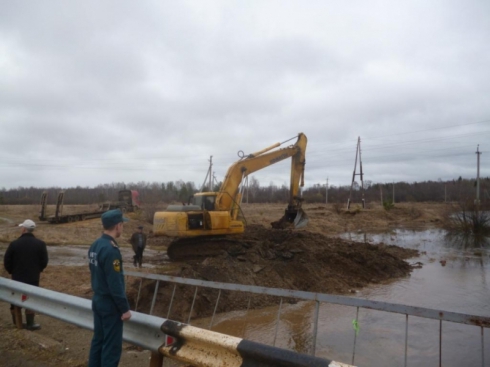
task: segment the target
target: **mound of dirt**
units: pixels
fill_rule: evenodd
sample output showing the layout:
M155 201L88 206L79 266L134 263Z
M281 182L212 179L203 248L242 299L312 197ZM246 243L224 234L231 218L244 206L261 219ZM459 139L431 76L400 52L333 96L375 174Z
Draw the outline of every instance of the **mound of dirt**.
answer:
M201 259L192 259L184 263L176 276L212 281L326 293L348 293L372 283L378 283L410 275L411 267L404 259L416 256L418 251L392 246L353 242L306 231L268 229L260 225L249 225L245 233L239 239L238 243L223 251L218 256ZM186 286L178 286L170 315L172 319L186 321L192 304L195 288ZM204 317L212 314L218 291L207 289L203 289L198 292L191 317ZM222 292L217 311L222 312L247 308L249 295L242 292L228 292ZM174 285L161 285L154 314L166 316ZM153 293L154 282L147 282L138 309L149 308ZM251 307L256 308L278 303L277 297L253 296L251 300ZM134 284L131 294L135 293L138 283Z

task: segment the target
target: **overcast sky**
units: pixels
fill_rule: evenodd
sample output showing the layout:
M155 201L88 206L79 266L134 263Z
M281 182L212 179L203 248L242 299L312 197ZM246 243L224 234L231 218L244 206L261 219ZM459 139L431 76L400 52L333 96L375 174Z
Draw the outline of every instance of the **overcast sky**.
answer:
M150 181L165 182L183 180L202 184L212 155L217 180L222 181L228 167L237 160L237 150L251 153L304 132L308 138L305 185L319 184L350 185L358 136L361 140L364 179L379 182L472 178L476 176L477 147L480 143L482 177L490 176L490 1L416 1L266 1L16 1L0 0L0 189L22 186L48 187L95 186L102 183ZM289 183L289 160L264 169L253 175L263 185Z

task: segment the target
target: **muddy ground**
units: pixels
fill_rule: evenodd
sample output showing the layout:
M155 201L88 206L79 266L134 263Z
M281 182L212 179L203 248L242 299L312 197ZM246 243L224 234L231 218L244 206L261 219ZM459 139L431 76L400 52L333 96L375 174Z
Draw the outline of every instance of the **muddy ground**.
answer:
M239 238L240 244L233 245L216 256L190 260L183 262L180 269L174 272L176 276L203 280L326 293L352 293L368 284L388 281L409 275L411 267L404 259L416 256L418 251L392 246L353 242L306 231L268 229L261 225L249 225L245 234ZM194 293L194 287L180 286L177 291L170 318L181 321L188 319ZM192 318L209 317L213 311L218 292L213 290L204 289L198 293L193 309ZM223 312L247 308L249 294L233 292L225 292L221 296L217 312ZM169 303L164 301L170 299L173 289L173 285L165 284L160 289L158 301L154 312L158 315L167 315ZM143 291L142 310L149 311L155 282L147 281ZM258 308L277 303L277 298L273 297L258 296L252 298L251 307ZM132 284L130 297L137 293L136 284Z
M440 227L448 207L440 204L397 204L391 211L386 211L378 204L372 203L365 210L355 206L348 212L336 205L306 205L305 210L311 219L308 227L300 230L272 230L269 224L283 215L284 205L277 204L244 205L244 213L248 224L246 233L239 238L240 244L211 257L197 258L169 264L166 254L169 239L150 237L145 255L145 265L141 272L167 273L189 278L327 293L349 294L371 283L383 283L409 276L412 267L405 260L416 255L416 251L403 249L395 246L358 243L340 239L334 235L349 231L380 231L402 226L413 227ZM0 310L0 366L84 366L92 333L42 315L38 316L44 328L34 333L13 329L8 307L5 303ZM84 254L90 243L101 234L101 222L97 220L55 225L40 223L35 234L50 245L50 264L41 277L41 285L46 288L86 298L91 298L89 273ZM0 206L0 255L2 259L7 245L19 235L17 224L28 218L36 220L38 208L34 206ZM135 270L131 263L131 251L128 239L138 225L144 224L147 232L151 229L143 213L129 213L131 220L125 227L125 232L120 241L126 270ZM187 322L195 289L183 286L177 288L170 318ZM208 316L212 313L217 297L217 291L199 290L192 314L193 319ZM247 308L248 295L222 292L217 312ZM148 366L149 353L125 344L121 366ZM172 286L162 284L154 311L157 316L167 316ZM149 312L154 286L152 281L143 282L142 296L137 311ZM277 303L277 299L261 296L251 298L251 307L258 308ZM130 277L127 286L128 296L134 308L139 282ZM72 206L64 209L70 211L91 210L88 206ZM2 268L0 276L9 276Z

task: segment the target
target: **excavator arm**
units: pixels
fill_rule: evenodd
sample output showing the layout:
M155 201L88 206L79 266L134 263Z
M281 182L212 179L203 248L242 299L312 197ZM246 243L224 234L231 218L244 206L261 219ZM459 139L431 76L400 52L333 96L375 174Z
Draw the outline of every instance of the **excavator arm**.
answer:
M299 219L304 218L302 225L306 224L306 216L301 209L301 202L298 196L299 188L304 185L305 154L307 142L307 138L303 133L299 133L297 137L296 143L287 147L272 151L271 150L279 147L282 143L277 143L269 147L245 157L233 164L228 170L221 188L217 196L215 209L217 210L233 212L233 208L239 203L240 199L239 187L245 177L257 171L288 158L292 158L291 164L290 187L290 195L285 217L290 223L295 217L299 223ZM235 210L234 216L237 214Z

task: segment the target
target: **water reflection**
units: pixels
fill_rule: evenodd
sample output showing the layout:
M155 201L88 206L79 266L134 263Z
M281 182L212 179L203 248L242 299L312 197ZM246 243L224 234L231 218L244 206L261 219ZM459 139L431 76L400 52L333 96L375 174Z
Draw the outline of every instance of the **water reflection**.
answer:
M445 237L445 245L448 247L460 250L465 250L486 249L490 249L490 237L465 233L454 233L448 232ZM482 254L482 252L479 253Z

